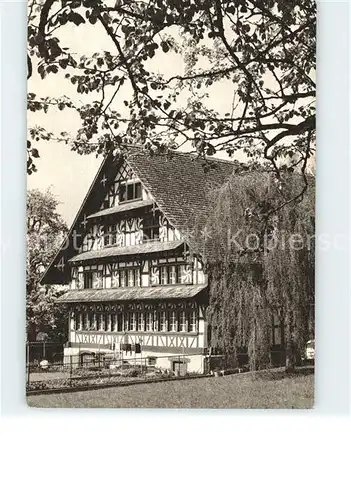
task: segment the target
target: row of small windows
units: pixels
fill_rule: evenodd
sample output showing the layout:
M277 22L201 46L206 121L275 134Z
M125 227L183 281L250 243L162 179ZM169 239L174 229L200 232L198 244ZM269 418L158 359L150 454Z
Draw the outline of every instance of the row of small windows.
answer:
M118 224L94 226L86 235L83 241L82 247L82 251L88 251L95 247L120 246L132 246L140 244L147 241L160 240L160 235L161 231L160 224L160 219L156 216L149 215L141 219L130 219L122 221ZM163 240L165 236L163 233Z
M111 278L111 288L124 287L138 287L141 285L140 280L140 268L134 269L125 269L113 272ZM104 288L104 278L103 271L84 271L78 278L78 288L82 287L87 288Z
M103 208L108 208L116 205L117 199L119 203L130 202L130 201L142 199L142 187L140 182L129 182L123 181L119 182L117 181L110 187L109 194L103 204Z
M192 267L188 265L172 265L170 266L160 266L151 268L150 277L151 285L155 285L162 284L160 285L181 284L188 284L192 283Z
M103 230L103 243L104 247L109 246L132 246L143 242L156 240L160 240L160 227L158 222L147 224L145 220L144 220L139 227L135 227L129 228L125 226L122 231L118 229L116 224L106 226ZM85 246L84 245L85 250L93 246L95 239L99 239L99 236L90 235L87 240Z
M106 288L106 277L110 278L110 288L127 287L141 287L141 274L140 267L133 268L113 270L112 274L108 274L105 267L105 275L103 270L86 270L79 273L75 279L77 279L77 288ZM149 274L149 282L151 286L161 285L192 284L193 280L193 275L192 266L188 265L181 265L168 265L151 267Z
M111 313L75 313L74 318L74 330L110 332L123 332L127 331L138 332L197 332L197 315L196 311L181 311L169 310L171 311L149 312Z

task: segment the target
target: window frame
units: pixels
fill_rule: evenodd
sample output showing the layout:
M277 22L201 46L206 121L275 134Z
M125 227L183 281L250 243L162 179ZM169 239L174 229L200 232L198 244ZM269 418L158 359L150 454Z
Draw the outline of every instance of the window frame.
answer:
M137 331L136 314L135 310L128 313L128 331L133 332Z
M190 310L188 316L188 331L191 332L197 332L198 328L198 323L197 312L194 310Z
M105 320L104 313L100 312L96 314L96 331L102 332L105 331Z
M159 265L159 284L162 285L168 285L169 283L168 268L169 267L165 265L161 265L160 267Z
M111 332L116 332L117 330L117 315L115 313L111 313L110 318L110 328Z
M153 312L147 311L145 314L145 331L148 332L153 332L154 330L154 317Z
M135 285L135 273L133 268L129 268L127 271L127 287L134 287Z
M169 266L169 269L168 284L174 285L172 284L178 284L179 274L178 265L173 264ZM175 279L175 280L172 279L173 275Z
M148 356L147 359L147 365L150 366L156 366L157 362L157 357L153 356Z
M133 201L137 201L142 199L142 186L140 181L121 181L119 189L118 198L119 204L129 203ZM125 196L125 199L121 198L123 197ZM141 191L138 193L139 189ZM131 195L133 197L130 197L130 193Z
M123 288L127 287L127 275L125 267L124 269L119 269L119 287Z
M178 330L178 322L177 313L176 311L171 309L168 313L168 331L171 332L177 332Z
M136 315L136 327L137 331L144 331L145 329L144 313L142 312L137 312Z
M84 279L84 289L92 289L93 287L93 272L94 271L90 270L85 271L85 269L83 273ZM89 285L91 286L86 286Z
M167 332L168 330L167 319L167 315L166 311L160 311L158 315L158 331L161 332Z
M118 312L116 315L116 324L117 332L123 332L124 330L124 315L122 312Z
M188 331L188 320L187 315L185 310L181 310L180 312L179 310L178 325L178 331L183 333Z

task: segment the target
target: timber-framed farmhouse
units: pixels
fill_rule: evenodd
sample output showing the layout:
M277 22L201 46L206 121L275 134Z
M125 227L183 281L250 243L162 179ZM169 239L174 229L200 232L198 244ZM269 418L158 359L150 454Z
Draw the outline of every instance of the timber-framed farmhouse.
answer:
M146 359L148 364L171 370L204 372L204 362L209 346L206 316L207 292L207 278L201 257L189 249L187 236L206 209L206 194L212 185L222 183L233 171L234 162L218 161L215 169L208 168L202 159L193 155L174 152L155 154L133 147L124 155L105 158L79 210L66 240L42 278L42 284L67 284L70 289L60 297L59 302L69 304L69 338L63 353L66 361L81 362L84 357L103 353L132 358L138 353Z

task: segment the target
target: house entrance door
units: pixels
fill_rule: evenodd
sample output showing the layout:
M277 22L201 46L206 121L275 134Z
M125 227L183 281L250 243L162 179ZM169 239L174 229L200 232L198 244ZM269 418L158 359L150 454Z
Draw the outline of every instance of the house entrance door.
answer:
M172 371L177 375L175 376L182 376L186 375L187 371L187 364L185 361L179 360L181 361L173 361Z

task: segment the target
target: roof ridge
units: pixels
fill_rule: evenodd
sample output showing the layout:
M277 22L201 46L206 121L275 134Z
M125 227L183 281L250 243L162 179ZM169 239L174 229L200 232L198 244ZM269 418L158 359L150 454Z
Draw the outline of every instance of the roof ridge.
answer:
M173 148L169 148L165 151L154 152L150 153L150 149L146 148L146 147L139 144L122 144L121 147L133 149L134 148L140 150L142 154L149 153L150 157L156 156L168 156L170 152L172 155L189 156L195 160L214 161L222 163L229 165L241 164L243 163L236 159L227 160L222 158L218 158L217 156L200 155L194 151L186 152L188 151L180 151Z

